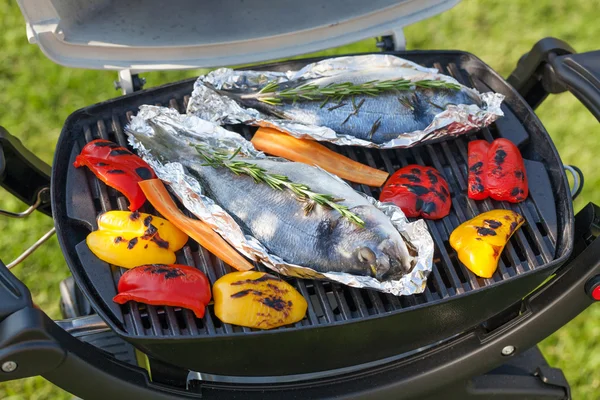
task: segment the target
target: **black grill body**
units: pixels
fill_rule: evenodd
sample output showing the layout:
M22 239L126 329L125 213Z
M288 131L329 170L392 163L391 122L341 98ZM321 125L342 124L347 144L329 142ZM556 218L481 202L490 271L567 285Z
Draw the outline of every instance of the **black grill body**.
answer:
M284 278L300 291L310 304L306 318L295 325L270 331L261 331L224 324L217 319L211 305L203 319L196 319L190 311L171 307L158 307L132 303L121 306L112 302L118 280L124 270L99 261L86 247L85 238L95 226L98 213L114 209L128 209L125 198L98 180L87 169L74 169L71 165L85 143L97 138L106 138L126 146L123 128L141 104L164 105L184 113L194 80L189 80L140 92L79 110L69 117L60 136L55 155L51 192L58 239L74 278L97 312L115 332L151 356L183 368L214 374L234 376L269 376L311 373L358 365L408 352L455 335L483 322L519 301L552 274L566 259L573 248L573 210L567 182L560 159L549 136L527 103L491 68L471 54L457 51L414 51L391 53L453 76L461 82L482 92L491 90L505 95L504 117L487 129L455 139L410 149L380 150L330 146L351 158L391 173L409 163L434 166L449 182L453 205L450 216L438 221L426 221L436 245L433 270L423 294L401 297L347 287L333 283ZM519 147L525 159L530 188L530 198L519 204L469 200L466 194L468 140L507 137ZM511 239L504 251L497 271L491 279L478 279L460 263L448 243L449 235L456 226L480 213L495 208L512 209L525 217L526 223ZM178 262L194 266L204 271L212 282L232 269L191 241L178 254ZM252 68L284 71L299 68L318 59L303 59ZM356 184L357 189L378 198L379 190ZM228 128L251 137L253 129L233 126ZM147 203L141 211L155 213Z

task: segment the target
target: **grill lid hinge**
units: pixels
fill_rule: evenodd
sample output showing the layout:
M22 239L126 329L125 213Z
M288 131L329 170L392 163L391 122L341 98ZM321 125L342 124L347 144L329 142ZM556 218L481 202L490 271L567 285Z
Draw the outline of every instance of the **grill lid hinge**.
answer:
M137 74L132 74L131 69L126 69L118 71L118 80L114 82L114 86L116 90L121 89L123 95L129 94L137 91L142 90L146 82L146 79L141 77Z
M392 34L384 36L377 38L376 46L383 52L390 51L398 51L406 49L406 39L404 35L403 29L399 28L400 29L393 30Z

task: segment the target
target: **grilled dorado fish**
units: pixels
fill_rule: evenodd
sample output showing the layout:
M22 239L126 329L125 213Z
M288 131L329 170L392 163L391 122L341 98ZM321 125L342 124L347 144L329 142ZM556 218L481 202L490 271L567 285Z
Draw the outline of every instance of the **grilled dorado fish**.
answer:
M288 100L275 105L261 101L265 94L243 92L223 89L218 92L230 97L243 106L256 109L263 113L274 117L312 125L328 127L338 133L381 144L398 137L405 133L423 130L432 123L436 115L444 111L448 105L471 104L481 105L481 101L476 93L462 85L460 89L422 88L385 91L376 95L358 95L337 100L332 99L326 102L322 99L311 101L304 99L293 101ZM384 81L402 79L394 68L352 72L314 79L285 82L278 87L278 91L296 88L306 85L315 85L321 88L332 84L349 83L357 85L374 81Z
M415 252L408 247L400 234L385 215L344 182L315 167L300 163L280 161L273 159L252 159L251 162L265 169L268 173L285 175L293 182L305 184L314 192L328 194L344 199L339 203L347 206L365 222L364 227L360 227L330 208L315 205L310 212L305 213L305 205L289 190L276 190L263 183L257 183L249 176L235 174L225 168L208 167L186 138L161 131L160 127L154 126L155 135L149 136L133 132L134 136L156 157L162 161L180 162L201 183L207 195L232 216L246 234L253 236L265 246L270 253L279 256L286 262L311 268L320 272L344 272L357 275L372 276L381 281L398 278L411 270L415 263Z

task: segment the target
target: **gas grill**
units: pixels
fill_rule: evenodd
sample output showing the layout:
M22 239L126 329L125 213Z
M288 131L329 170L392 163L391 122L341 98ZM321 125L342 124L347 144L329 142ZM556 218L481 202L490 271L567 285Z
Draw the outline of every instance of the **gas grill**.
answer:
M111 328L146 352L164 361L193 370L233 376L298 374L346 367L382 359L438 341L484 321L517 301L547 278L569 255L572 242L572 205L564 171L548 135L522 99L488 67L474 56L459 52L410 52L394 54L452 75L464 84L483 91L496 90L507 96L504 108L505 117L488 129L449 141L410 149L379 150L329 145L332 149L360 162L391 172L411 163L434 166L448 180L453 204L451 215L439 221L426 221L436 245L433 271L423 294L399 297L370 290L356 289L334 283L285 278L309 301L308 316L293 327L279 327L277 340L271 332L259 331L245 338L250 329L221 323L209 305L207 316L201 320L194 318L191 311L131 303L121 306L112 301L123 269L110 266L94 256L85 243L86 236L96 228L96 218L100 213L114 209L126 210L128 203L124 197L98 180L89 170L70 168L84 144L99 137L127 146L123 127L141 104L160 104L184 112L194 80L152 90L78 111L67 120L56 151L52 198L59 241L78 285ZM467 159L467 142L476 138L490 140L505 136L520 146L527 164L531 195L525 202L516 205L488 200L478 203L466 197ZM449 235L456 226L480 213L495 208L510 208L527 218L527 224L514 235L504 252L497 272L489 279L478 278L464 267L448 244ZM200 246L187 246L180 251L178 262L200 268L212 282L233 270ZM265 346L275 346L274 340L282 345L299 342L297 352L277 351L267 359L260 356ZM300 60L253 68L296 70L315 60ZM456 301L474 310L467 314L446 312ZM356 189L378 198L378 189L356 184ZM230 126L250 139L254 128ZM416 324L412 319L426 313L431 316ZM164 344L165 339L177 339L179 344ZM359 335L345 336L348 329L356 330ZM147 204L142 212L156 213ZM245 337L241 341L223 342L237 337ZM356 349L356 354L348 355L347 348ZM473 306L485 301L486 307Z
M83 398L201 398L205 399L440 398L483 398L490 393L517 399L527 393L541 399L569 398L569 389L562 372L548 366L534 346L592 303L596 287L600 287L600 241L596 239L600 222L600 209L591 203L574 217L571 191L561 160L547 132L532 110L549 94L570 90L600 119L600 52L578 54L561 40L543 39L524 57L507 81L472 54L456 51L393 51L394 37L388 36L378 42L385 51L452 76L465 86L505 94L504 116L488 128L455 139L408 149L381 150L327 145L333 150L362 163L391 173L408 164L432 165L447 179L453 201L450 216L426 223L435 243L434 265L423 294L402 297L325 282L283 277L309 301L306 317L295 325L264 331L221 323L210 304L204 318L198 320L190 310L133 303L118 305L112 301L123 269L103 263L90 252L84 238L97 227L96 218L100 212L128 209L126 199L85 169L74 169L71 164L86 143L102 137L127 146L124 127L143 104L162 105L185 113L194 79L140 91L78 110L67 119L57 144L52 172L5 131L1 132L3 186L25 202L50 215L49 203L60 245L74 278L62 285L64 321L52 321L33 305L28 289L0 263L0 381L39 375ZM531 195L518 205L490 200L474 201L467 197L467 142L477 139L491 140L506 137L518 146L526 162ZM460 263L448 242L451 231L463 222L483 212L497 208L512 209L525 217L526 223L508 242L496 272L490 279L477 278ZM204 271L212 283L233 269L192 241L177 253L177 261ZM297 70L320 57L253 66L254 70ZM133 74L121 84L135 90L142 80ZM356 189L377 198L380 190L362 185L353 185ZM255 128L226 126L250 139ZM577 168L569 167L578 183L584 179ZM140 211L156 213L148 203ZM147 359L147 368L141 367L140 358Z

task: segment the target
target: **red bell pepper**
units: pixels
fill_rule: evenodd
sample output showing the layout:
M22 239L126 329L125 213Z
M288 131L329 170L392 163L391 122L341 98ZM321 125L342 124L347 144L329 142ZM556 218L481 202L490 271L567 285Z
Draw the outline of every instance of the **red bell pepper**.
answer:
M134 301L151 305L180 307L192 310L198 319L205 315L205 307L210 302L211 296L210 284L205 274L196 268L176 264L170 265L152 264L139 266L125 272L121 277L118 284L118 293L112 300L119 304L124 304L129 301Z
M468 146L468 166L469 170L468 183L468 195L470 199L480 200L490 197L495 200L517 203L526 199L528 195L528 184L523 159L518 148L509 139L495 139L491 144L483 140L471 141Z
M108 140L98 139L86 144L74 162L74 166L78 168L84 165L88 167L99 179L109 186L117 190L127 197L130 204L129 209L134 211L140 208L147 199L137 183L143 180L156 178L155 173L145 161L125 148Z
M451 199L448 184L438 171L431 167L416 165L409 165L396 171L387 181L382 190L379 200L383 202L392 202L401 208L407 217L422 217L428 219L439 219L448 215L451 207Z
M489 142L482 140L470 141L468 147L468 165L469 169L468 178L468 197L477 200L482 200L490 196L484 183L486 182L487 164L487 155L489 148Z

